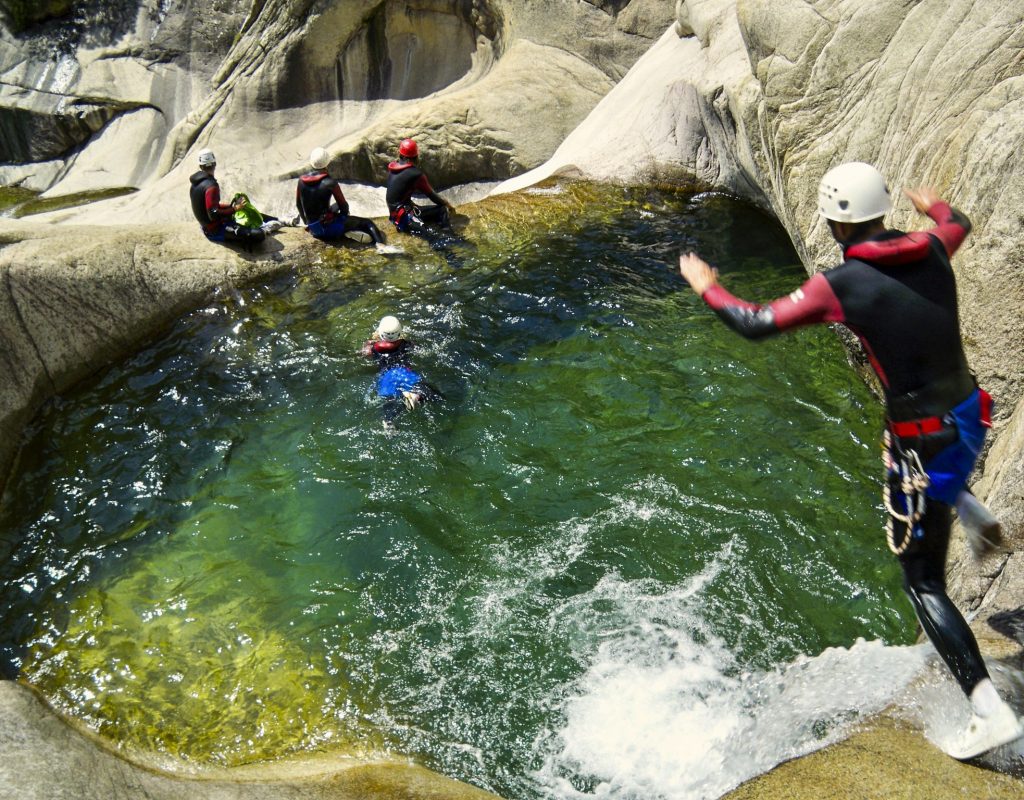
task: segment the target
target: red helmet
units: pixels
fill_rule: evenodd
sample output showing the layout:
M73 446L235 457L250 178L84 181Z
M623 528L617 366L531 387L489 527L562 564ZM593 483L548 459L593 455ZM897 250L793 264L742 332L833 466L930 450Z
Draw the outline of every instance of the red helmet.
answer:
M400 144L398 152L400 156L411 158L418 158L418 147L416 142L409 138L405 138Z

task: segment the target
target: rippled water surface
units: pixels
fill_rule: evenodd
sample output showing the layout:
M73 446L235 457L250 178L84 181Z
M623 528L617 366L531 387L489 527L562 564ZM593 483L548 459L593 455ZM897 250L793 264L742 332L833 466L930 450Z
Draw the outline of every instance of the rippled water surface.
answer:
M784 232L766 216L724 197L574 186L494 200L447 259L416 242L388 259L356 248L327 256L321 267L268 288L229 294L182 321L161 341L52 405L35 423L0 517L2 659L61 708L121 743L205 763L238 764L311 750L393 751L511 798L610 796L622 798L714 797L744 777L827 736L869 703L853 676L882 669L894 676L917 661L868 642L845 651L857 638L909 642L912 614L898 594L898 569L884 549L877 495L879 410L829 330L813 328L754 345L729 332L681 283L673 265L681 248L695 248L719 266L727 284L742 296L765 300L789 290L804 277ZM383 429L372 369L358 350L381 315L400 315L419 347L415 365L447 398L401 418L394 432Z

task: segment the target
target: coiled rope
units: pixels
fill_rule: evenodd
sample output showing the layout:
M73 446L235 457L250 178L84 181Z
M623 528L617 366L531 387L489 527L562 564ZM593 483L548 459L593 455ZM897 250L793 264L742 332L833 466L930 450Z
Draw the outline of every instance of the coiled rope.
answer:
M890 432L886 430L883 435L882 448L883 462L886 468L886 478L883 490L884 505L889 515L886 525L887 545L896 556L902 556L911 543L914 528L924 515L926 506L925 492L930 484L930 480L923 467L917 452L913 449L905 450L894 442ZM898 481L900 492L905 499L905 513L896 510L892 503L891 486L894 481ZM895 528L894 521L901 521L906 527L901 542L897 545L895 541ZM893 449L898 451L894 458Z

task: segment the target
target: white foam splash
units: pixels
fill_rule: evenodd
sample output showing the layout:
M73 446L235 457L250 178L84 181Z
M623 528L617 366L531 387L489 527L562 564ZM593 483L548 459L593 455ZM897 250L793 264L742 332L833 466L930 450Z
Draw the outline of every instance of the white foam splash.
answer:
M597 596L612 598L632 623L607 632L584 676L566 689L560 706L564 725L541 736L536 747L546 756L535 776L545 795L562 800L596 797L630 800L713 798L784 760L815 750L840 738L853 722L884 708L921 670L931 649L924 647L895 647L859 640L849 649L834 648L768 673L740 673L725 643L706 629L700 618L700 588L719 567L711 566L687 585L661 594L646 593L643 584L608 578L586 597L573 602L583 611Z

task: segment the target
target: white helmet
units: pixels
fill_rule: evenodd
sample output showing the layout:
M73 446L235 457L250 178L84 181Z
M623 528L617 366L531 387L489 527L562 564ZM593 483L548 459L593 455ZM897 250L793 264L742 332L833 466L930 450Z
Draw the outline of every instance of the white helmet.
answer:
M310 165L315 169L323 169L327 167L330 162L330 157L326 149L322 147L318 147L313 149L310 155Z
M216 165L216 158L212 150L208 149L199 150L198 157L198 162L200 167L202 168Z
M838 222L855 223L876 219L885 215L892 207L891 195L882 175L874 166L861 162L850 162L833 168L826 173L819 185L819 211L822 217Z
M382 318L376 331L381 340L386 341L396 341L401 337L402 331L402 327L401 323L397 317L388 315Z

